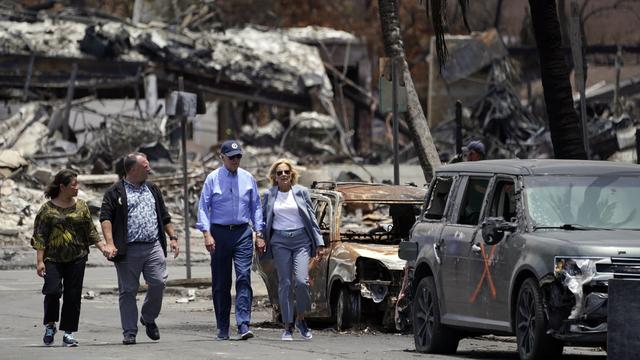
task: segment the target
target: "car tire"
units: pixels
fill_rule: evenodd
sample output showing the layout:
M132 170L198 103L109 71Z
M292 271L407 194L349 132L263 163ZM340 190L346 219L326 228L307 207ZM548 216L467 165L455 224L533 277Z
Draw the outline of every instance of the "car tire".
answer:
M357 325L360 321L361 301L359 294L350 290L347 286L343 286L340 290L336 300L334 309L336 324L336 328L339 332Z
M456 352L460 337L454 330L441 324L440 319L440 313L438 299L434 279L430 275L421 279L417 287L412 306L412 318L415 346L417 351L423 353L452 354Z
M563 349L563 343L547 334L547 320L545 316L542 299L542 294L534 278L528 278L523 283L519 290L515 312L515 328L518 352L521 360L557 359L561 356Z

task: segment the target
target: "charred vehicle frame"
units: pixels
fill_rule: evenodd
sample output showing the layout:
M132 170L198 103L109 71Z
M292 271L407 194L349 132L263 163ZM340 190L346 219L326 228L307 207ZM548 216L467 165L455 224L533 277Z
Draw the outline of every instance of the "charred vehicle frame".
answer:
M311 310L304 315L307 319L332 320L340 330L356 326L362 321L373 321L393 330L395 305L402 280L405 261L398 258L398 244L407 238L426 194L426 189L409 186L366 183L326 182L314 182L310 189L310 194L315 210L315 214L328 250L317 260L311 259L309 274ZM265 282L273 310L273 321L279 321L280 313L278 303L277 278L272 258L262 257L256 262L258 271Z

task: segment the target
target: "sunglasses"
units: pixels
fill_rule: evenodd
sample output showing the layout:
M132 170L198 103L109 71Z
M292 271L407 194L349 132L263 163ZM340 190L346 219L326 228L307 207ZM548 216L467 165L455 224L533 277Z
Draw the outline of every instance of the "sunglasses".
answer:
M291 171L289 170L280 170L276 171L276 173L277 176L282 176L283 174L286 175L290 175Z
M240 154L232 156L227 156L228 159L233 160L238 160L242 158L242 155Z

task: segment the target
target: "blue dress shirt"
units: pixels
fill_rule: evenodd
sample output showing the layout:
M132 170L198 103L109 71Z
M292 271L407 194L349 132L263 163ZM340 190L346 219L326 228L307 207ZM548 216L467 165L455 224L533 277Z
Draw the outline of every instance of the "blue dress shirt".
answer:
M254 177L244 169L238 168L235 174L228 171L225 167L221 166L208 175L204 183L199 203L197 228L201 231L209 231L211 224L229 225L234 224L242 224L252 222L254 231L262 231L264 227L260 197Z

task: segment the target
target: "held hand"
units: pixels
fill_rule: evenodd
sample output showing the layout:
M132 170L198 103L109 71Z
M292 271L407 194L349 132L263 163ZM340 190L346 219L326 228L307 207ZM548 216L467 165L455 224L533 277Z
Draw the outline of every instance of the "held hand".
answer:
M176 240L170 240L170 246L171 250L174 254L174 258L177 258L179 254L179 248L178 241Z
M46 274L45 266L44 262L40 261L37 264L37 275L41 277L44 277Z
M215 241L211 234L207 232L207 233L204 234L204 243L207 250L208 251L212 254L215 250Z
M107 259L111 259L116 256L117 252L117 248L113 245L108 244L104 245L102 250L103 254Z
M262 237L258 236L256 238L256 248L259 255L264 254L266 251L266 243L264 239Z
M320 260L320 258L321 258L325 255L326 251L326 247L324 246L319 246L316 248L316 252L315 257L316 261Z

